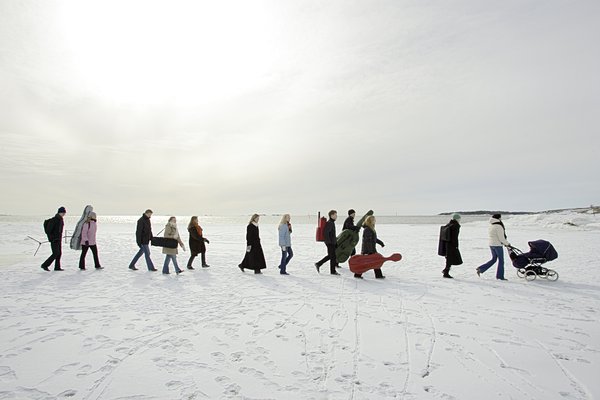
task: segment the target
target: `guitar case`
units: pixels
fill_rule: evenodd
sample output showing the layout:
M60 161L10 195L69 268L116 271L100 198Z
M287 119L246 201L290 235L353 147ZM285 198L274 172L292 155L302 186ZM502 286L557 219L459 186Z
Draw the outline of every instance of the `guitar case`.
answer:
M174 249L178 248L178 242L177 240L173 238L157 237L152 237L151 240L151 244L152 246L169 248Z
M87 205L84 209L81 217L76 226L71 238L70 245L71 249L76 250L81 250L81 235L83 226L93 209L92 205Z
M372 269L381 268L384 262L389 261L397 262L401 260L402 258L401 254L397 253L392 254L390 257L385 257L378 253L368 255L358 255L352 256L349 260L349 269L354 273L361 274L367 271Z

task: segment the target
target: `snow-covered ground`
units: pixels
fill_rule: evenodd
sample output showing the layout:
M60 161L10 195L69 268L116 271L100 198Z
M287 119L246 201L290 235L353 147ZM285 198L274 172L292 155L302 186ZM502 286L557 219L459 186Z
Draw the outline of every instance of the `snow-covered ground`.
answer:
M275 223L268 220L261 224L261 235L269 266L262 277L240 272L237 266L244 253L245 224L233 222L204 223L205 234L211 240L207 255L211 268L185 272L179 276L147 272L142 259L136 272L126 268L136 249L133 233L136 217L99 219L99 250L104 270L77 270L78 253L66 248L63 261L66 272L43 272L38 266L50 252L47 243L34 258L35 243L24 240L27 234L40 239L42 218L0 217L0 399L387 399L600 399L600 286L598 255L600 251L600 216L567 213L554 215L512 217L505 221L510 242L525 250L528 240L547 239L555 245L560 257L549 265L561 274L558 282L520 280L507 262L507 282L495 281L493 269L479 279L473 270L489 257L486 222L464 222L461 232L461 250L466 264L452 269L454 281L440 278L444 260L436 255L438 224L380 224L377 233L386 244L382 254L403 253L402 262L384 265L385 280L375 280L371 272L360 282L344 267L339 277L316 273L313 263L325 254L324 244L314 242L314 224L295 224L292 240L295 256L288 268L291 276L279 276ZM154 247L152 257L159 270L164 256ZM162 229L163 219L153 218L155 233ZM180 253L179 262L184 266L189 253Z

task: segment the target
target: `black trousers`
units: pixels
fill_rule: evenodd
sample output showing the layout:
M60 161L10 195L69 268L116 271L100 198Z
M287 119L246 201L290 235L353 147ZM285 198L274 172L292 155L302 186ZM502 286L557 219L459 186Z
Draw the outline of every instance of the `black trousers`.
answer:
M197 254L192 254L189 259L187 265L188 267L192 266L193 260L196 258ZM206 260L205 253L200 253L201 255L202 266L207 265L206 262Z
M377 269L373 269L376 278L382 278L383 276L382 272L380 268L375 268ZM360 277L363 275L361 274L355 273L354 276L356 277ZM373 254L372 252L371 254Z
M85 259L89 248L90 249L91 249L93 255L95 268L100 268L100 264L99 260L98 255L97 245L82 245L82 252L80 258L79 264L79 268L85 268Z
M380 268L375 268L377 269L373 269L376 278L382 278L383 276L382 272ZM361 274L355 273L354 276L356 277L360 277L363 275Z
M50 257L41 265L44 267L49 267L54 261L55 265L55 269L60 269L61 267L61 262L60 262L62 254L62 243L59 239L58 241L55 241L51 242L51 249L52 253Z
M327 248L327 255L323 259L316 263L319 267L329 260L330 262L330 272L332 273L336 273L337 259L335 250L336 248L335 244L326 244Z

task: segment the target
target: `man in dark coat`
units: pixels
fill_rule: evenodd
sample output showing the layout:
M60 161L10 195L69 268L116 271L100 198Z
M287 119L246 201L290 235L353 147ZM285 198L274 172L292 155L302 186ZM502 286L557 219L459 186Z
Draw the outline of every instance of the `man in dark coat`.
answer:
M446 260L446 264L443 273L443 277L452 279L453 278L449 273L452 265L460 265L463 263L459 248L459 243L460 221L461 217L460 214L455 213L450 221L442 230L444 233L444 237L440 237L440 250L439 254L445 256Z
M335 253L337 241L336 234L335 222L337 218L337 211L333 210L328 212L329 218L326 224L324 230L324 242L327 247L327 255L321 260L315 264L316 269L320 274L320 268L325 262L330 261L330 273L333 275L339 275L336 270L337 262L336 253Z
M150 220L153 213L149 208L145 212L137 222L136 235L136 240L139 250L132 260L128 268L132 270L137 270L136 263L143 254L145 257L147 267L149 271L157 271L150 257L150 243L153 236L152 233L151 224Z
M354 223L354 219L356 214L355 210L351 209L348 212L348 216L345 221L343 225L343 230L347 230L347 229L355 231L359 231L361 229L357 227L356 227ZM351 254L351 256L355 255L356 253L356 249L354 248Z
M61 267L62 243L62 236L64 225L64 217L66 213L65 207L60 207L54 217L44 222L44 226L45 232L51 245L52 254L41 266L42 269L49 271L49 266L54 262L55 264L54 271L64 271Z

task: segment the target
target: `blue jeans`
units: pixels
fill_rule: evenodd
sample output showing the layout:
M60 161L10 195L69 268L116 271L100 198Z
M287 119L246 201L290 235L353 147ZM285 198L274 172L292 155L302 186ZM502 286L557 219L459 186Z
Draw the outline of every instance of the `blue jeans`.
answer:
M148 244L142 244L141 246L140 244L140 249L131 262L129 267L135 267L135 265L141 256L144 255L145 257L146 262L148 270L153 270L154 266L152 261L150 257L150 248Z
M291 247L286 247L286 251L281 250L282 256L279 268L280 269L280 273L284 273L286 272L286 268L289 262L292 258L294 254Z
M162 273L169 273L169 264L172 259L174 266L176 272L181 272L181 270L178 265L176 257L176 255L166 255L163 267Z
M492 255L492 259L486 263L477 268L482 273L486 271L498 261L498 265L496 275L496 279L504 279L504 257L503 246L490 246L491 251Z

